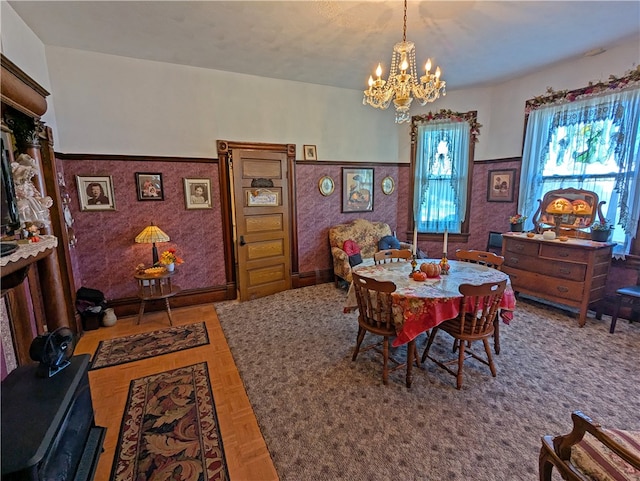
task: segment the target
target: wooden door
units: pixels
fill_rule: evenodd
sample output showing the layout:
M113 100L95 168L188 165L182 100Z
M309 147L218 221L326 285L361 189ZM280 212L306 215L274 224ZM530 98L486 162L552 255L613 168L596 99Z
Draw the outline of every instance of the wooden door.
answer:
M289 198L288 165L286 153L255 150L233 149L233 191L235 210L235 235L238 289L241 301L262 297L291 288L291 249L290 228L291 216Z

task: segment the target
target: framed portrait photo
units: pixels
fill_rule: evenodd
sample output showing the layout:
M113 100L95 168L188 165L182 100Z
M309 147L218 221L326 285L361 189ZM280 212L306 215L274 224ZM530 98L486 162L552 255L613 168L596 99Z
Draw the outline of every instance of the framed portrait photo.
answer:
M317 153L316 146L314 145L303 145L304 160L317 160Z
M135 177L137 194L137 198L139 201L154 200L164 200L164 194L162 180L162 173L135 173Z
M514 202L514 189L516 169L505 169L503 170L491 170L488 174L487 202Z
M382 181L381 186L382 190L385 195L389 195L393 193L395 189L395 182L392 176L386 176Z
M79 197L80 211L111 211L115 210L115 201L112 178L111 176L78 176L76 178L76 183Z
M212 209L211 190L211 181L207 178L184 178L184 188L186 209L190 210L193 209Z
M362 212L373 211L373 202L374 168L342 168L342 212Z

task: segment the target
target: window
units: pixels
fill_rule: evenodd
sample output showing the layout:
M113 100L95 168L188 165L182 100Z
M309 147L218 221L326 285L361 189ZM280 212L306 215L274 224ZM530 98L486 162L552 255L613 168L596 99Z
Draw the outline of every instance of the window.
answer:
M637 233L640 208L640 171L639 167L640 141L640 89L636 88L538 108L529 113L525 138L521 184L519 207L520 212L534 212L537 207L537 202L548 190L571 187L595 191L601 200L606 201L603 210L606 219L614 225L613 241L617 242L613 256L620 257L630 253L633 239Z
M442 233L446 230L454 234L467 234L469 223L467 216L469 209L469 197L474 150L473 146L479 132L480 125L476 122L476 112L458 113L443 110L435 114L412 117L412 136L413 208L412 217L419 233Z

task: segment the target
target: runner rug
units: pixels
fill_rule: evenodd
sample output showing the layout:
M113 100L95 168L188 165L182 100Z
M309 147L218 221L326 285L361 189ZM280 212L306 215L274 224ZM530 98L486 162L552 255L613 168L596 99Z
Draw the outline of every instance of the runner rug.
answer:
M209 340L205 324L201 322L187 325L175 326L165 329L101 341L93 357L90 370L93 370L126 363L209 344Z
M203 362L131 381L128 399L123 416L117 448L110 481L165 480L179 479L186 481L220 481L229 479L208 372L207 363Z

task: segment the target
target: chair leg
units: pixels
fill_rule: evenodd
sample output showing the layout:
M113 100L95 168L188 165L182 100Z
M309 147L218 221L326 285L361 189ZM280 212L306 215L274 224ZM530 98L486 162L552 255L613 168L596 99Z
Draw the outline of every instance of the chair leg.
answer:
M549 460L544 447L541 450L539 457L539 481L552 481L552 476L553 464Z
M458 390L462 388L463 366L465 358L465 342L459 342L459 347L458 368L456 378L456 387Z
M494 350L497 356L498 355L500 354L500 335L499 330L500 322L499 317L497 314L494 320Z
M491 352L491 350L488 339L484 338L485 339L482 339L487 357L488 364L490 368L493 377L496 377L496 371Z
M437 327L433 328L430 335L426 346L420 361L424 362L426 360L431 346L439 329Z
M359 327L357 338L357 343L352 357L352 361L355 361L359 352L359 350L363 341L365 334L366 330L361 327Z
M388 369L389 347L389 338L385 336L383 340L383 384L386 385L388 384Z
M614 312L611 320L610 331L609 329L610 335L614 333L617 320L619 313L620 308L622 303L622 299L623 299L621 295L617 295L617 300Z

